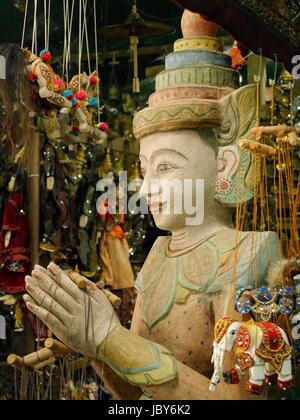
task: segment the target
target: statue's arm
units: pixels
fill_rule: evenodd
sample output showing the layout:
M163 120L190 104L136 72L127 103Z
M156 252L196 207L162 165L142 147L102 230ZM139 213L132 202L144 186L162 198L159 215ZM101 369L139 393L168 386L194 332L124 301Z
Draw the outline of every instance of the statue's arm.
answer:
M106 364L102 362L95 362L91 364L93 368L99 377L103 380L105 388L116 398L120 400L138 400L142 396L143 392L140 388L129 384L119 376ZM136 303L134 312L133 316L131 329L134 331L137 331L139 319L140 319L140 296L138 296Z
M104 384L104 388L115 398L118 400L139 400L143 392L142 392L140 388L130 385L125 381L118 376L109 366L104 363L98 362L93 362L92 365L93 368L97 374L102 380Z
M108 380L106 386L117 398L124 399L132 399L128 395L134 395L138 400L143 392L154 400L212 400L224 398L224 394L220 389L213 393L209 391L210 380L187 366L176 360L170 352L166 349L137 335L139 325L141 321L140 310L141 297L139 296L137 300L133 318L131 331L118 327L112 335L107 340L106 345L109 355L105 355L110 359L110 363L114 362L114 370L105 365L104 375ZM158 362L152 370L149 361L147 367L147 354L150 345L152 351L158 350L159 355ZM136 362L135 375L127 369L128 375L123 371L119 370L117 365L127 367L132 361ZM135 386L129 385L128 382L134 382ZM129 353L131 347L133 350L132 354ZM125 380L120 379L120 374Z

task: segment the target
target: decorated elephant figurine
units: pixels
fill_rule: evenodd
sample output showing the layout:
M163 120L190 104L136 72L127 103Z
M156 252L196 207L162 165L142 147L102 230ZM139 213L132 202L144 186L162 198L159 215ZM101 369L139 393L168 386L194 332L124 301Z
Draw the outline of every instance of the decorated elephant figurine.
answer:
M245 322L237 322L229 318L223 318L216 324L215 331L214 348L212 360L214 364L214 372L210 386L210 391L214 392L222 376L227 384L238 384L243 377L249 371L250 378L246 389L253 394L261 394L263 391L263 386L264 382L270 385L277 383L278 387L283 390L291 389L294 385L292 373L292 367L291 358L292 348L286 333L278 325L270 323L256 323L253 321ZM233 352L235 359L235 367L228 372L224 372L224 361L226 352Z

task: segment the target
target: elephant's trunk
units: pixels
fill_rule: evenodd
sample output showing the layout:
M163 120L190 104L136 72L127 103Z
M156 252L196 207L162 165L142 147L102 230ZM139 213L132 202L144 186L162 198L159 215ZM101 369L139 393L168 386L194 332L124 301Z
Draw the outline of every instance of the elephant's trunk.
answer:
M211 381L209 389L211 392L214 392L222 377L224 371L224 367L225 351L220 345L222 343L216 344L218 343L214 343L214 350L213 354L212 361L214 364L214 373L211 379Z

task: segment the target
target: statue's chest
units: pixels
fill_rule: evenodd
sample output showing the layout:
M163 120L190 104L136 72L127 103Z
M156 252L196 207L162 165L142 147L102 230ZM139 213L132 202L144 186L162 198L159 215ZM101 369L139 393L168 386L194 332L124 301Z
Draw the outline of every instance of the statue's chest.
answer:
M137 286L143 296L141 306L141 315L143 320L147 325L151 329L171 314L175 314L181 311L175 306L178 305L182 308L187 302L190 295L198 295L208 292L209 287L216 281L219 265L219 258L217 250L208 244L208 245L198 250L197 254L187 254L180 257L172 258L167 258L163 249L159 252L153 252L148 258L137 281Z
M206 297L200 294L194 294L189 296L185 304L174 304L167 317L160 321L150 329L143 320L140 324L138 333L142 336L150 340L158 343L164 346L170 350L177 360L200 372L205 373L211 368L211 361L213 338L214 318L211 305Z

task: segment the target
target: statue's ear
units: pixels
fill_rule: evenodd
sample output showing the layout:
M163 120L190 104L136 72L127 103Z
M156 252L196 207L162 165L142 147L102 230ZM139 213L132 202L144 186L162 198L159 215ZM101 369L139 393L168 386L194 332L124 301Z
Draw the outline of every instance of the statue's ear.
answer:
M256 113L256 89L255 85L249 85L239 89L222 99L220 107L221 109L221 116L222 124L220 129L216 131L220 146L233 145L242 137L244 137L251 129L255 125Z
M222 100L220 105L222 125L220 129L215 130L220 147L219 158L226 156L231 156L230 161L235 162L231 171L227 162L227 169L224 174L219 174L217 182L217 199L222 203L227 205L234 206L239 203L248 202L253 196L252 179L252 157L249 152L241 151L237 146L237 141L248 134L255 124L256 116L256 89L255 85L250 85L233 92Z

